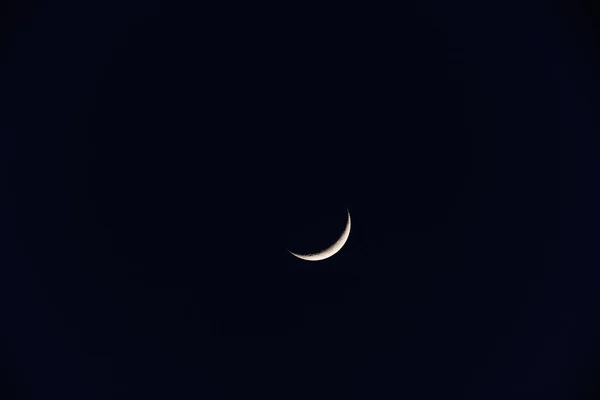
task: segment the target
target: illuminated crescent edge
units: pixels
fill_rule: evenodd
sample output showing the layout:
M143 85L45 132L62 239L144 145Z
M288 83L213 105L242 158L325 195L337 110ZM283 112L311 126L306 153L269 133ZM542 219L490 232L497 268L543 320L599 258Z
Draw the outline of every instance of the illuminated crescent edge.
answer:
M326 259L334 255L342 249L349 237L351 226L351 219L349 211L347 209L348 217L346 226L344 230L340 236L338 240L329 247L317 253L305 254L305 255L292 252L288 250L291 254L301 259L309 261L318 261Z

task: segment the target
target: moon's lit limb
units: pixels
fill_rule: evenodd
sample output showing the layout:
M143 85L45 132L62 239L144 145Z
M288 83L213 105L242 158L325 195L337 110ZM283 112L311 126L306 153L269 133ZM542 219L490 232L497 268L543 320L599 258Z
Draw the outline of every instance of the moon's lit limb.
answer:
M303 255L294 253L288 250L291 254L301 259L309 261L318 261L326 259L334 255L342 249L349 237L351 226L351 219L349 211L347 209L348 217L346 227L337 241L329 247L322 251L317 253Z

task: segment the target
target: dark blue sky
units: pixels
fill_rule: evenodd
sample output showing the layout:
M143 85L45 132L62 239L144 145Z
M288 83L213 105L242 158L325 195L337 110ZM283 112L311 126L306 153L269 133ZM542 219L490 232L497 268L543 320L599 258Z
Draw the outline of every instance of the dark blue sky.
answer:
M592 399L599 370L598 221L597 59L591 12L533 2L409 2L392 10L354 8L208 9L167 2L108 1L79 3L66 0L15 9L3 34L0 74L0 156L4 163L2 215L3 246L0 263L0 372L7 399L154 398L237 398L250 395L283 398L343 398ZM338 215L348 207L354 220L349 242L339 254L321 263L307 263L289 256L286 248L315 246L337 229Z

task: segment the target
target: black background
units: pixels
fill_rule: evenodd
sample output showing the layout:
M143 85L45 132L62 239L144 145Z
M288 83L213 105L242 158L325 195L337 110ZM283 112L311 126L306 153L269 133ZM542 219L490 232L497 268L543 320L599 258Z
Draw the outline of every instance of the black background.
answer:
M2 215L6 236L2 275L2 376L7 398L237 398L250 395L283 398L512 398L595 399L599 352L596 185L597 35L593 28L596 13L590 4L405 2L393 9L230 6L220 10L163 2L63 2L4 5L2 39L2 156L8 169ZM343 229L346 208L353 216L349 243L334 257L314 264L292 257L286 249L310 252L325 246Z

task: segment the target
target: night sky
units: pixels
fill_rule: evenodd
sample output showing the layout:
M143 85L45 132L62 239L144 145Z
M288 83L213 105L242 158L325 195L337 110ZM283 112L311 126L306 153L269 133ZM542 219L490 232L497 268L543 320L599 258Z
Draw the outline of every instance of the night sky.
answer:
M335 7L228 5L218 9L164 1L119 0L89 1L60 0L51 2L15 2L0 9L0 159L2 163L0 217L0 399L323 399L600 399L599 122L600 37L594 29L599 15L588 1L554 4L532 1L408 1L389 9L347 5ZM349 240L339 253L321 262L300 261L287 251L315 252L337 240L345 224L347 209L353 218Z

